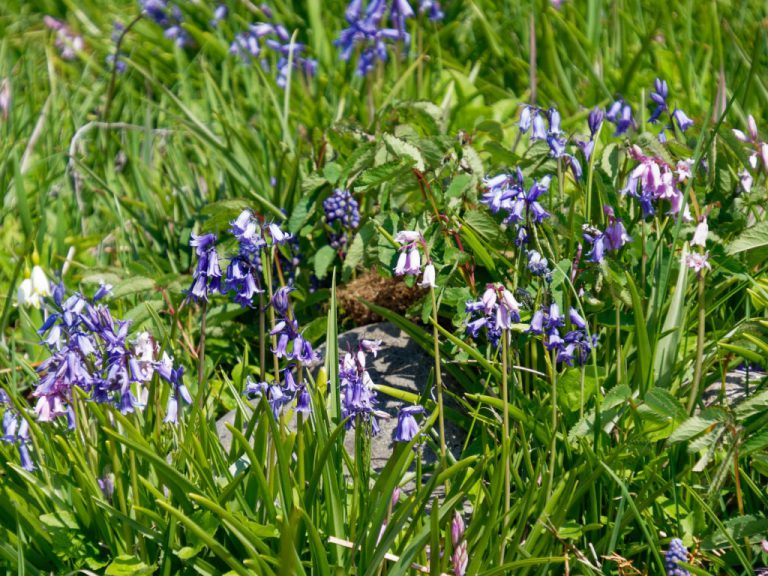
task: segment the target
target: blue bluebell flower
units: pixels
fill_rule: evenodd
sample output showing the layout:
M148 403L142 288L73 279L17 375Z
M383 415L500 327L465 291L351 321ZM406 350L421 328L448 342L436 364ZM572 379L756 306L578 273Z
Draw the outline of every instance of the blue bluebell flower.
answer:
M194 247L198 260L193 276L193 282L191 287L187 292L187 298L198 302L202 300L207 302L209 294L221 291L221 273L218 256L215 245L216 235L210 233L201 235L191 234L190 246Z
M401 409L398 414L398 421L395 429L393 432L393 439L395 442L410 443L420 432L420 428L415 416L418 414L423 414L427 411L421 406L417 405L415 406L408 406Z
M609 107L605 115L605 118L616 126L614 137L619 136L627 132L629 128L634 126L634 121L631 106L621 98L619 98Z

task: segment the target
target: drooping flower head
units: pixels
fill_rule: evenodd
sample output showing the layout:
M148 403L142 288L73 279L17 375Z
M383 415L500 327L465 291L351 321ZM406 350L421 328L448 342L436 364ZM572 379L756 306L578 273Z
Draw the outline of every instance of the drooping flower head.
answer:
M393 433L393 441L407 443L420 434L420 428L415 416L426 412L422 406L409 406L402 408L399 412L397 425Z
M221 272L218 255L215 245L217 239L215 234L209 233L201 235L191 234L190 246L194 247L198 260L193 276L192 286L187 292L187 298L197 302L201 301L207 302L209 294L221 291Z

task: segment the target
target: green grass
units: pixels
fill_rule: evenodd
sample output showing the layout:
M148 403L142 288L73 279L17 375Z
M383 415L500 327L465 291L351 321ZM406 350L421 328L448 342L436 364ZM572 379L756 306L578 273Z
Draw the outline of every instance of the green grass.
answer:
M355 61L341 62L334 42L344 25L345 2L269 2L274 15L319 62L314 79L292 74L289 91L277 86L273 72L227 54L233 35L265 14L251 3L236 3L218 29L210 28L213 3L185 4L186 25L196 47L177 49L148 18L139 19L121 41L127 72L114 75L106 63L115 19L127 26L140 11L129 1L9 0L0 7L0 79L9 78L11 106L0 118L0 245L0 384L29 425L36 472L22 470L16 445L0 442L0 570L19 574L92 572L111 574L414 574L413 562L435 573L452 571L451 518L467 506L468 574L555 574L590 574L661 573L669 538L680 537L692 552L692 573L741 575L766 565L768 448L768 399L756 379L748 402L698 411L701 391L743 362L765 363L768 340L766 271L765 168L755 169L751 193L738 192L738 175L750 155L729 129L745 129L749 113L766 135L768 102L765 10L760 2L566 2L559 11L546 2L444 1L445 21L412 20L410 49L363 78L355 75ZM435 297L418 300L404 316L369 304L431 354L438 351L440 372L456 383L445 417L469 433L462 455L429 467L407 445L397 445L383 472L366 467L364 437L351 457L344 451L339 397L337 336L352 323L336 302L335 289L369 269L390 277L397 253L396 232L421 229L439 271ZM114 284L113 315L133 321L132 334L145 329L186 368L186 384L198 402L175 427L162 422L169 390L155 377L144 412L126 415L77 397L78 428L35 421L29 395L37 383L35 369L49 354L38 343L42 311L15 305L18 285L38 262L51 278L62 271L67 287L92 295L101 280ZM245 310L219 296L208 305L203 336L200 307L182 303L196 262L188 244L193 231L219 233L221 254L235 250L228 223L247 207L298 236L301 258L292 305L309 341L328 344L324 368L309 385L315 410L296 434L262 402L250 413L241 397L246 380L273 369L256 310ZM637 203L619 193L636 164L627 152L632 144L669 162L696 158L686 200L695 214L709 214L711 271L700 281L679 262L694 227L660 213L643 221ZM582 181L573 180L540 143L531 146L516 128L522 103L559 108L566 133L586 139L588 110L609 105L619 95L632 104L638 128L617 139L605 123ZM551 262L551 283L531 276L512 232L480 203L482 179L517 167L530 179L554 174L549 195L541 201L554 216L536 229L532 244ZM536 307L553 301L579 309L600 341L585 367L563 368L526 329ZM509 362L482 338L465 337L465 301L478 298L490 281L528 290L531 301L510 333ZM575 277L570 268L586 222L604 229L603 203L620 209L634 241L599 266L586 263L587 246ZM350 188L360 205L362 220L343 257L329 246L322 202L334 188ZM668 80L671 104L695 119L694 129L658 144L648 102L655 77ZM62 60L42 16L60 18L86 42L73 61ZM438 412L427 391L415 400L427 408L425 443L439 451ZM238 411L229 453L217 443L215 419L230 408ZM421 483L393 505L393 492L416 469ZM115 483L111 496L98 487L106 476ZM505 505L506 465L511 498ZM500 397L505 375L510 397ZM501 422L509 410L509 437ZM203 337L206 355L196 358Z

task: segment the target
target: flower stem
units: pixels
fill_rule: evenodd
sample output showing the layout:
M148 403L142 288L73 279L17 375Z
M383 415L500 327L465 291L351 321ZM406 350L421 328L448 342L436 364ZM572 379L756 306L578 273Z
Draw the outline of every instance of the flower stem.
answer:
M548 485L547 489L548 499L551 495L554 478L554 472L556 456L557 424L558 426L557 401L557 351L552 349L551 374L551 378L552 390L551 394L552 406L552 434Z
M202 305L201 318L201 323L200 336L198 348L198 377L197 404L197 412L201 411L203 407L205 394L204 388L205 378L205 355L206 325L208 301L204 301Z
M443 398L443 388L441 374L441 365L438 334L438 325L437 304L435 292L434 288L430 288L431 299L432 303L433 336L435 367L435 378L437 389L438 415L439 422L440 444L440 460L441 466L444 470L446 466L446 449Z
M706 313L704 303L704 278L703 274L699 274L698 279L698 328L694 374L687 408L689 414L692 414L698 396L702 373L703 357L703 351L705 340L705 319Z
M502 455L504 462L504 525L507 522L510 509L511 495L510 462L510 442L509 419L508 369L509 330L502 330L502 369L501 392L503 407L503 424ZM502 561L503 563L504 548L502 545Z

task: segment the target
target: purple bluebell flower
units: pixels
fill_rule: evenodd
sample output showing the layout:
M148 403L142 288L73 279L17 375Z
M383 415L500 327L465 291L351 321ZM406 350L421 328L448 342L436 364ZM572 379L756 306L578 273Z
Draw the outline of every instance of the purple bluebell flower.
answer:
M408 406L401 409L398 414L398 420L397 425L393 433L393 441L398 442L409 443L420 433L420 428L415 418L416 414L423 414L427 411L421 406Z
M649 118L649 123L655 123L664 112L668 110L667 100L668 94L668 87L666 81L657 78L654 84L655 90L650 93L651 100L656 104L656 108Z
M533 130L530 139L531 141L542 140L547 140L547 132L543 115L535 111L533 118Z
M444 13L441 8L440 2L436 0L420 0L419 11L421 13L427 13L430 21L436 22L444 19Z
M531 106L524 106L521 112L520 118L518 126L521 133L526 134L531 127L532 121L532 114L535 113L535 108L533 112Z
M270 67L269 62L265 56L265 48L278 56L276 84L284 89L290 72L289 59L292 63L293 68L301 72L308 77L312 76L316 73L317 63L314 59L303 56L307 46L300 43L292 42L290 35L284 26L267 22L259 22L252 25L244 32L239 33L232 42L229 51L231 55L238 56L245 63L261 57L260 64L267 71ZM268 18L272 15L265 13Z
M580 315L576 309L570 306L569 311L569 319L572 325L579 329L584 329L586 326L586 322Z
M386 62L388 58L388 45L400 42L407 47L410 37L405 28L405 20L415 14L407 0L393 0L389 13L389 27L386 27L385 18L389 3L385 0L370 0L363 15L360 0L352 0L345 11L348 27L342 30L339 37L334 43L341 49L340 58L344 61L349 60L356 48L360 50L357 68L357 74L362 76L366 75L374 68L377 61Z
M605 245L608 250L617 251L621 249L624 245L633 239L628 234L621 219L617 219L612 216L609 216L609 224L606 228L604 234Z
M590 111L588 118L588 124L590 132L590 140L595 138L599 130L602 125L605 115L605 113L602 108L597 107Z
M679 562L688 562L688 552L682 541L678 538L673 538L670 542L668 550L665 555L664 564L665 566L666 576L690 576L690 572L687 570L679 566Z
M502 330L508 330L513 322L519 322L520 305L509 290L499 284L488 284L481 298L475 302L470 301L466 303L465 309L470 315L466 327L467 334L475 339L482 328L486 328L486 335L489 341L494 347L498 345ZM480 318L472 318L476 313L483 313Z
M164 36L169 39L174 41L179 47L186 47L192 45L192 39L188 32L183 28L183 15L177 4L171 4L166 0L139 0L139 3L144 13L159 26L164 29Z
M542 256L537 250L530 250L525 253L528 259L527 267L533 275L547 279L547 281L551 281L551 272L549 269L547 259Z
M595 263L599 263L603 261L606 247L605 244L605 234L592 226L584 224L582 228L584 240L588 242L592 247L587 256L590 261Z
M299 391L297 395L296 404L296 412L307 415L311 413L311 408L310 395L305 385Z
M366 353L363 347L359 345L356 353L348 352L339 359L339 375L342 416L344 420L348 419L346 426L351 427L355 425L358 420L362 423L369 424L372 434L377 434L379 430L376 407L377 401L373 383L366 369Z
M198 262L194 273L192 286L187 292L187 298L198 302L202 300L207 302L209 294L221 291L221 273L218 256L215 246L216 238L215 234L207 234L199 235L191 234L190 246L194 247L198 258Z
M611 105L606 113L605 118L611 122L616 126L614 137L619 136L627 132L628 129L634 125L634 123L631 106L620 98Z
M213 17L210 23L213 28L218 27L218 24L228 16L228 7L224 4L219 4L214 11Z
M672 118L682 132L686 131L693 125L693 121L681 109L677 108L672 114Z

